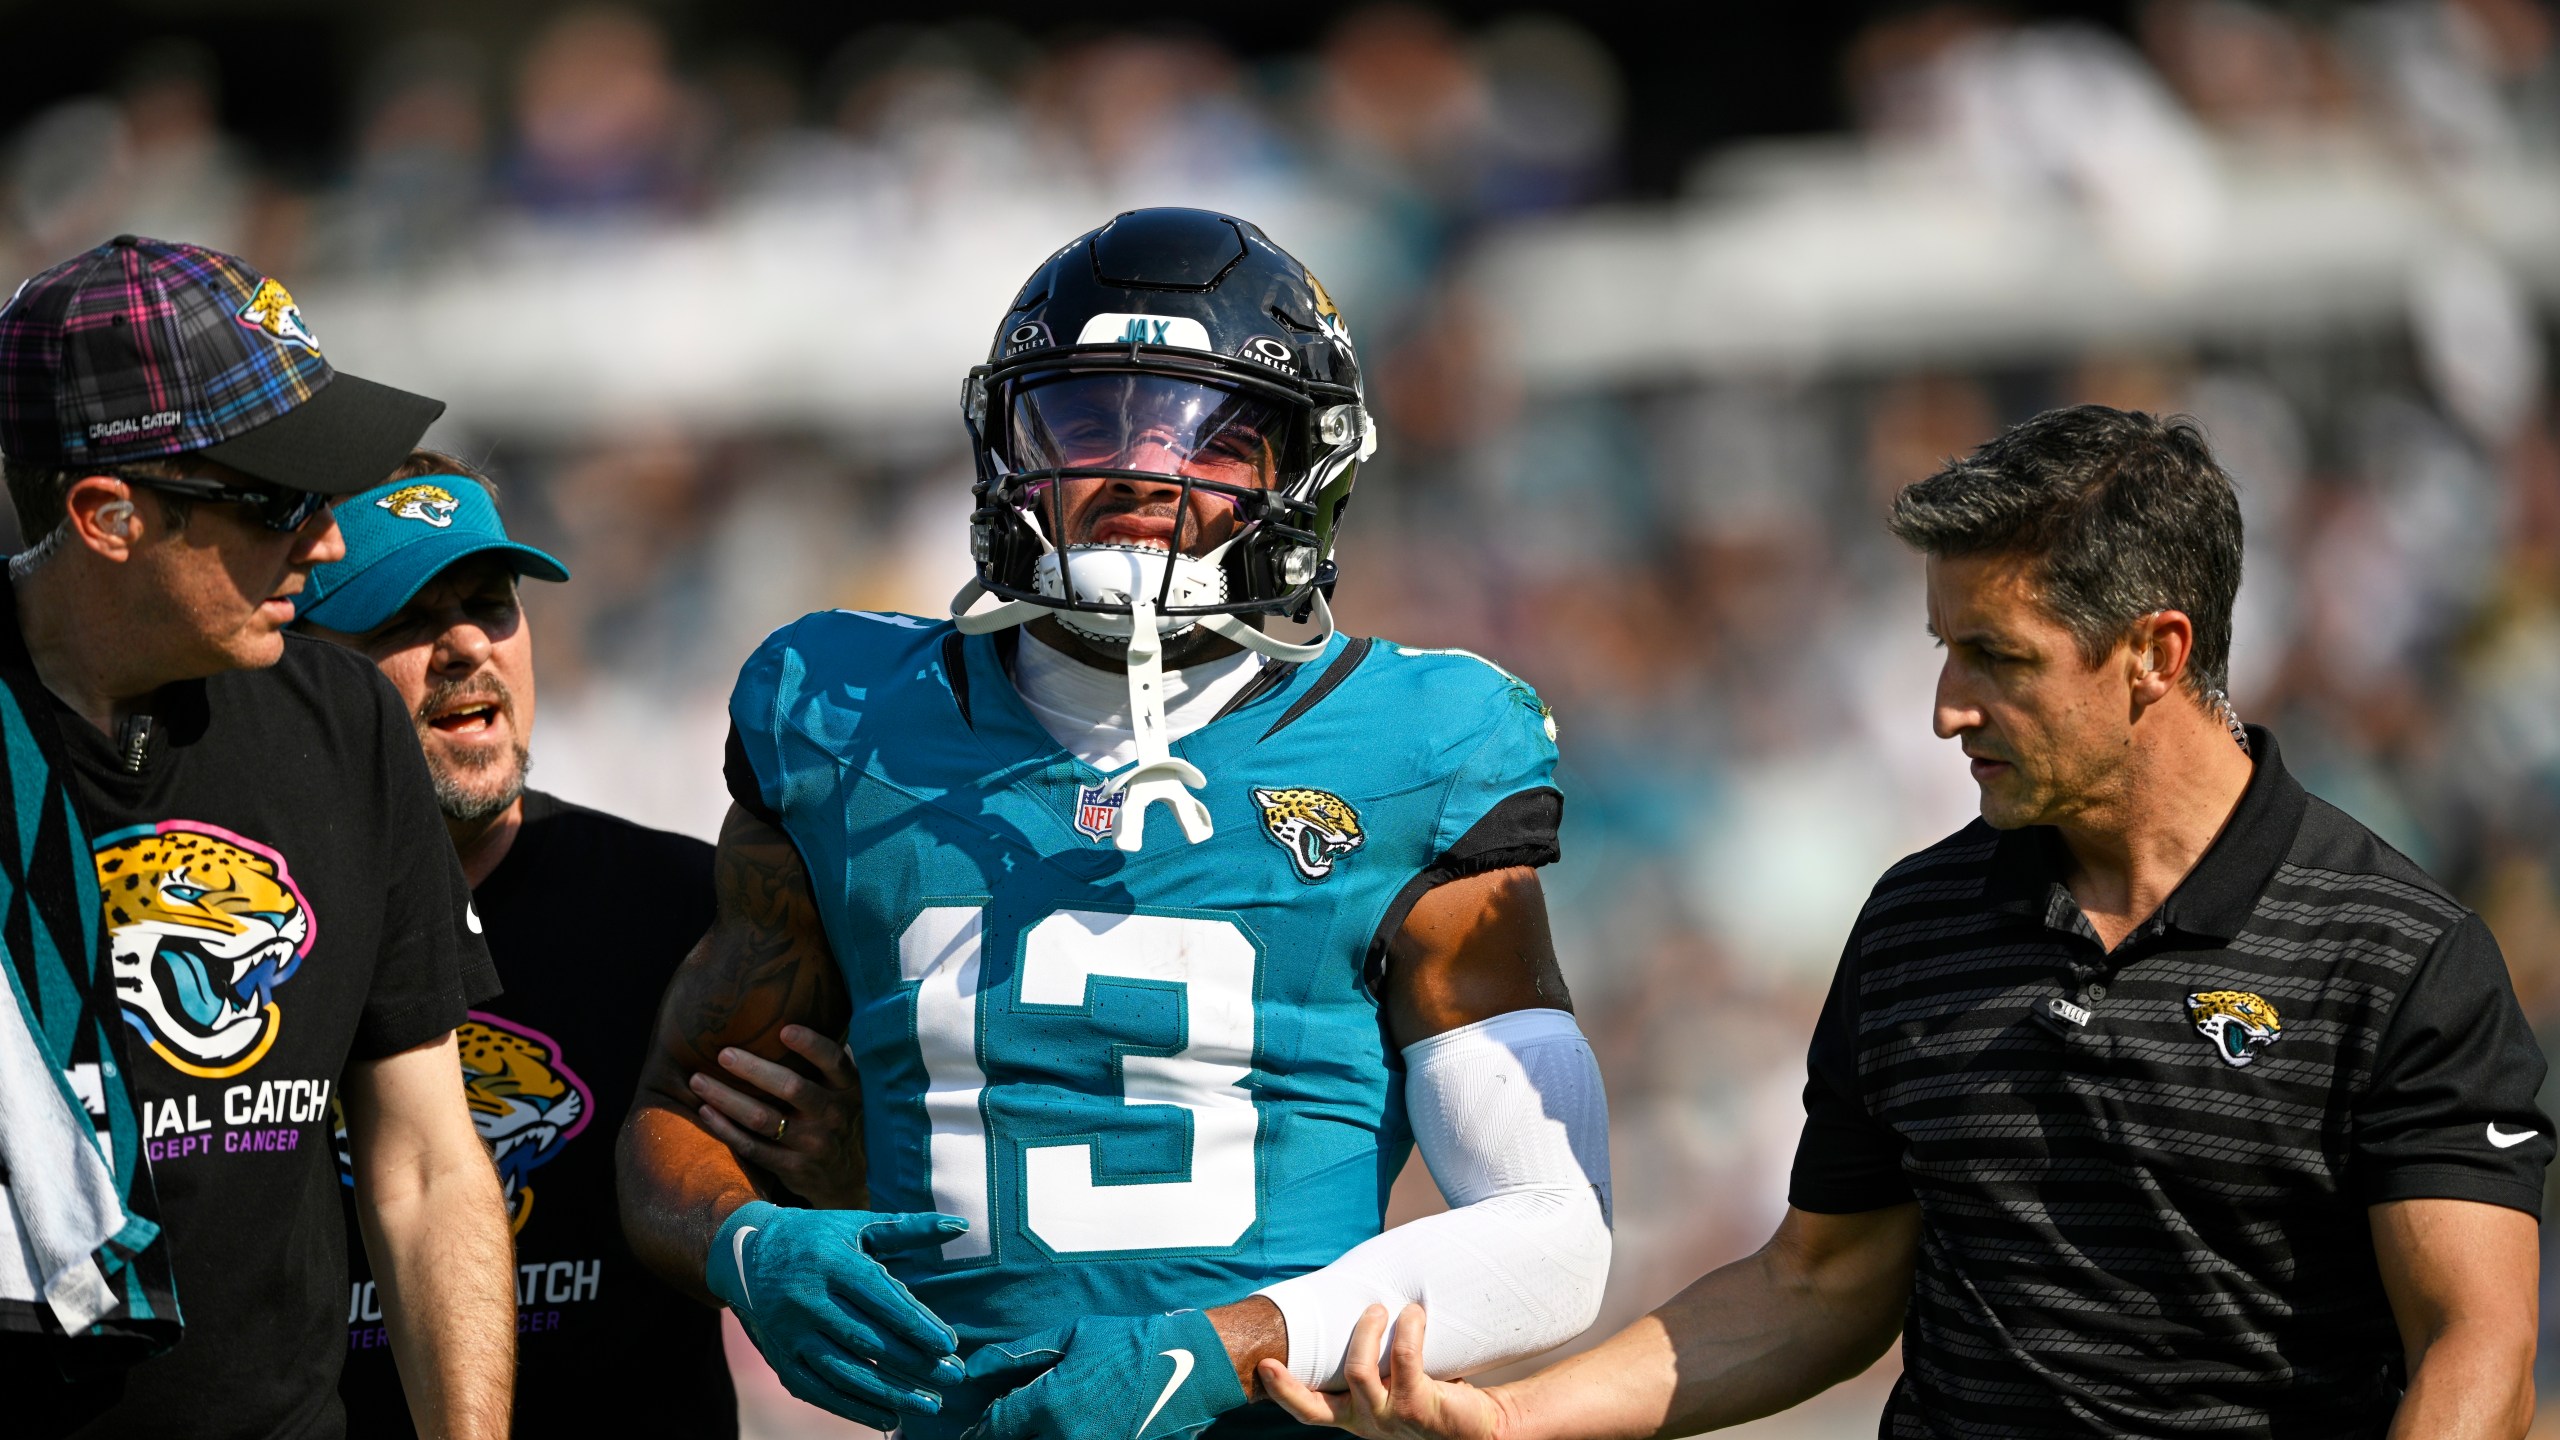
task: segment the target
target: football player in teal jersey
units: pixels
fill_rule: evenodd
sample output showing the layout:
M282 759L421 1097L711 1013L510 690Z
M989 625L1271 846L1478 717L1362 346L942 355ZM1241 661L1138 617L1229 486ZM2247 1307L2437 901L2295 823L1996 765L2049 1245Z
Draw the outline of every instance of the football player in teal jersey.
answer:
M1348 1338L1368 1305L1429 1304L1432 1373L1458 1375L1538 1353L1580 1332L1596 1313L1610 1253L1605 1099L1556 965L1536 869L1558 856L1555 723L1531 687L1480 657L1334 634L1327 606L1336 525L1374 433L1343 318L1314 276L1247 222L1201 210L1133 210L1057 251L1017 294L963 400L979 463L972 581L947 620L841 610L810 615L772 635L745 665L734 693L717 922L668 989L648 1076L622 1139L622 1205L633 1247L671 1280L730 1307L795 1394L915 1440L1154 1440L1203 1430L1239 1437L1295 1424L1255 1394L1258 1361L1338 1387ZM723 1053L791 1064L811 1031L844 1036L859 1076L866 1171L831 1189L864 1208L808 1208L772 1179L805 1098L791 1079L760 1100L719 1082ZM1451 1209L1381 1235L1387 1192L1417 1143ZM1277 618L1312 624L1303 642L1265 630Z

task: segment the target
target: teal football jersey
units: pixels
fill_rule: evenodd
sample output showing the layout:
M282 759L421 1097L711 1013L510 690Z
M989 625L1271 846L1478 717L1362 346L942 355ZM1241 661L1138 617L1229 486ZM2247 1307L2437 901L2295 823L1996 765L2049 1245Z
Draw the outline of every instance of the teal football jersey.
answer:
M969 1233L889 1265L972 1348L1081 1317L1215 1306L1328 1263L1379 1230L1389 1190L1410 1151L1398 1063L1376 992L1387 939L1426 888L1455 876L1557 856L1554 722L1532 688L1477 656L1336 636L1318 661L1270 670L1221 716L1171 747L1203 770L1215 837L1194 845L1160 806L1136 855L1116 849L1103 776L1059 748L1022 704L1002 661L1013 635L962 637L945 621L842 611L812 614L772 635L746 664L732 699L731 786L743 806L777 820L799 847L853 1007L848 1042L861 1073L872 1207L965 1216ZM908 1435L956 1435L983 1396Z

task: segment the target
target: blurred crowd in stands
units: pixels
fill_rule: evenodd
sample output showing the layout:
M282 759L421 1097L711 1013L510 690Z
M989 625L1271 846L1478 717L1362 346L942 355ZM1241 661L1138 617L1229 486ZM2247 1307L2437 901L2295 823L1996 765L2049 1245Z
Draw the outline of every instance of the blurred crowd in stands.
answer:
M1337 611L1348 629L1482 651L1537 684L1560 717L1568 799L1565 861L1549 877L1570 979L1612 1087L1621 1263L1604 1329L1764 1237L1783 1201L1806 1034L1852 914L1883 865L1969 819L1973 792L1956 750L1928 733L1933 666L1912 562L1878 526L1889 493L2027 413L2076 399L2196 415L2238 481L2250 529L2233 686L2241 715L2272 725L2305 782L2380 830L2487 915L2542 1032L2560 1043L2560 442L2549 351L2560 284L2481 262L2414 287L2406 321L2191 344L2090 342L2080 353L1944 359L1558 392L1519 383L1501 295L1470 284L1469 255L1506 225L1630 199L1618 164L1626 96L1610 51L1567 20L1517 17L1473 28L1393 5L1347 13L1307 53L1244 61L1199 28L1049 38L975 21L855 33L831 56L675 39L641 11L566 10L512 45L466 34L420 34L377 55L334 182L288 186L216 124L223 74L183 44L141 50L114 91L21 117L6 148L0 257L20 274L121 230L203 240L281 274L390 283L512 243L799 209L889 231L930 216L1004 226L1024 193L1083 195L1089 226L1126 203L1196 202L1321 225L1321 245L1264 223L1318 263L1361 344L1385 438L1350 510ZM766 628L825 604L938 612L965 573L966 458L956 404L886 434L802 424L613 422L517 436L457 412L441 433L496 469L518 533L563 555L576 581L538 591L545 707L536 782L705 834L718 818L721 705L733 667ZM2431 174L2487 163L2560 164L2560 43L2539 0L2388 0L2340 5L2154 0L2127 31L2005 20L1968 5L1909 8L1868 25L1839 59L1856 144L1936 150L1972 184L2072 184L2128 244L2149 243L2214 145L2383 147ZM999 295L1073 230L1029 236ZM492 346L542 347L489 315ZM633 305L718 304L716 296L645 296Z

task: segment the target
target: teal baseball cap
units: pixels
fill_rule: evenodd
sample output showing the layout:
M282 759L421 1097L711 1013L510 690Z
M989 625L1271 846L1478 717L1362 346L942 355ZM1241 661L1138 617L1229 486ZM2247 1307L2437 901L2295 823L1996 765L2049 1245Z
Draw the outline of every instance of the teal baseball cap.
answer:
M568 569L546 552L510 539L490 495L472 479L452 475L431 475L379 485L338 502L333 509L348 550L344 560L314 567L296 601L296 619L344 632L367 633L390 619L429 581L457 561L487 552L503 553L520 576L556 582L568 580Z

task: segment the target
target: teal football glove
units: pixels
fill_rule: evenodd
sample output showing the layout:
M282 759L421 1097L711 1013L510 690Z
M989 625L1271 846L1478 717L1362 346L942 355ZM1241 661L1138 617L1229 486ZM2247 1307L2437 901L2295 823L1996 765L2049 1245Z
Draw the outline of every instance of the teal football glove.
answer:
M1224 1344L1204 1311L1184 1310L1140 1317L1096 1317L981 1348L968 1359L967 1379L1003 1392L962 1440L1159 1440L1195 1432L1224 1413L1249 1403Z
M845 1418L884 1431L898 1427L898 1414L932 1415L942 1406L937 1386L962 1379L955 1332L924 1307L875 1257L939 1244L967 1230L966 1220L943 1214L804 1210L753 1201L732 1212L717 1233L704 1267L706 1283L736 1313L745 1331L793 1395Z

